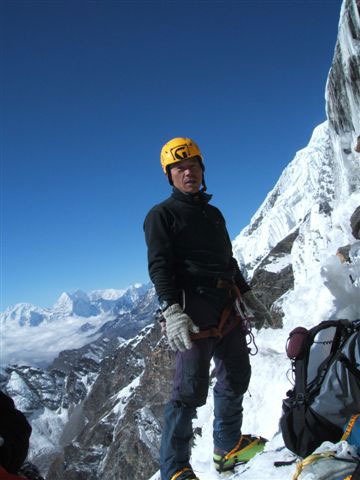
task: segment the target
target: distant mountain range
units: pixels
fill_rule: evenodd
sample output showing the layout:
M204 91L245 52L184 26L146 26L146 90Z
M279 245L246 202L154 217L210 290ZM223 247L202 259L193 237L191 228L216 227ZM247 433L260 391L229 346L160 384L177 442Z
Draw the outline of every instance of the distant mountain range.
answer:
M13 397L18 407L26 413L33 427L31 457L47 475L47 480L147 480L157 470L163 406L170 392L174 357L152 318L157 305L154 289L148 285L131 287L124 291L108 290L87 294L81 291L62 295L52 309L40 309L23 303L2 313L0 321L6 339L2 347L4 367L0 374L0 387ZM336 304L325 284L324 275L329 257L333 257L338 247L353 242L349 225L349 217L356 206L360 204L360 159L353 147L360 132L360 4L355 0L344 0L341 9L338 38L326 88L326 104L327 120L315 129L308 146L296 154L248 225L233 242L234 251L241 265L245 267L254 290L274 313L283 319L284 328L279 330L261 330L257 337L260 353L251 359L255 382L251 384L251 395L244 400L244 411L257 413L243 418L249 431L258 431L271 418L276 432L281 399L288 387L286 375L289 365L283 349L290 329L299 325L310 326L336 312ZM269 473L269 478L277 478L277 471ZM211 455L212 444L207 448ZM264 365L269 369L264 375Z
M123 290L99 290L88 293L78 290L72 293L63 292L52 308L47 309L24 303L18 304L0 314L0 325L3 332L0 342L1 350L1 364L6 365L10 363L21 363L34 366L44 366L50 363L62 350L82 347L84 345L106 335L128 338L136 333L151 320L148 314L156 308L155 292L151 284L143 285L137 284Z

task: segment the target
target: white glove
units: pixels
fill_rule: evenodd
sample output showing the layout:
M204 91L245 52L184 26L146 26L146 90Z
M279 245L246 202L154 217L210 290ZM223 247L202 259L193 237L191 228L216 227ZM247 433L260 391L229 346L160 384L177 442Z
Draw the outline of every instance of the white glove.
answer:
M241 297L244 301L246 305L254 317L254 325L257 330L261 329L264 325L266 326L275 327L274 322L269 311L267 309L262 303L254 294L251 290L247 290Z
M179 350L180 351L184 351L192 348L192 343L190 337L189 331L195 333L199 333L199 327L195 325L189 316L184 312L179 304L172 304L162 313L166 320L166 328L169 345L173 351Z

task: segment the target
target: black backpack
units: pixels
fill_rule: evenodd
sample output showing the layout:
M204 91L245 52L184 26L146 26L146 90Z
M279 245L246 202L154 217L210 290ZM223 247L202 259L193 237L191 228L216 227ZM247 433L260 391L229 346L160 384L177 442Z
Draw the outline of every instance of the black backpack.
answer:
M360 371L356 368L360 363L360 319L352 322L346 320L331 320L322 322L309 330L302 327L297 327L290 333L287 344L287 353L292 363L292 370L295 382L293 389L287 392L287 398L283 400L283 411L280 421L280 425L284 442L287 448L301 457L305 457L309 455L325 441L338 442L341 438L344 426L352 414L360 413Z
M29 441L32 429L24 414L15 408L14 401L7 395L0 391L0 465L6 469L9 473L16 473L24 461L27 455L29 447Z

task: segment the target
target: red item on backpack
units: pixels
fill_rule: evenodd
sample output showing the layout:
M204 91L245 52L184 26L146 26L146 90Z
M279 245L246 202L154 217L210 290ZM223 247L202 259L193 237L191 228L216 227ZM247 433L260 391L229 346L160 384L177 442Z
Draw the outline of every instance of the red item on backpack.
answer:
M24 480L24 477L20 477L20 476L9 473L4 469L0 466L0 480Z

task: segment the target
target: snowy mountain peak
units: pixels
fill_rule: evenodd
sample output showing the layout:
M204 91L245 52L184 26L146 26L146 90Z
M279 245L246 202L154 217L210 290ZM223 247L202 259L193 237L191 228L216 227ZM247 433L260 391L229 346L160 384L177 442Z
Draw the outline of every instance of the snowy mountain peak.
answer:
M299 235L294 244L293 252L296 281L305 283L308 278L310 261L319 260L328 247L336 250L337 244L331 245L332 237L336 236L336 242L348 243L350 239L346 223L359 200L360 181L359 154L354 149L357 137L360 133L360 30L359 9L355 0L344 0L342 7L339 25L339 32L332 64L326 86L326 109L328 120L315 128L308 145L297 153L292 161L283 172L275 186L253 217L249 225L235 239L233 243L235 255L251 276L255 269L275 245L295 229L299 229ZM338 227L343 234L333 235L338 209L342 211L346 206L347 218Z
M139 326L143 326L153 319L150 310L155 309L156 297L151 292L153 288L151 284L143 285L137 284L123 290L106 290L87 293L81 290L77 290L73 292L63 292L57 301L51 309L43 309L26 303L18 304L0 314L0 323L5 333L0 338L0 349L2 353L0 360L2 364L13 363L36 365L43 365L52 360L60 351L72 348L78 348L104 335L115 336L129 335ZM22 342L22 348L19 350L19 341L26 336L26 342ZM32 327L30 332L28 327Z
M332 174L334 161L332 147L329 136L329 128L328 121L315 128L309 143L307 147L297 152L294 158L284 171L273 189L267 196L264 202L251 220L250 225L244 229L234 241L234 250L241 264L245 266L251 275L258 264L276 244L305 222L309 215L314 209L324 215L329 213L334 197L334 191Z
M126 289L104 289L102 290L95 290L89 293L89 298L93 301L97 301L102 299L105 300L115 301L119 299L123 296L126 291Z
M57 314L70 315L76 315L84 317L89 317L98 314L98 309L93 305L92 305L89 297L86 293L81 290L76 290L74 293L63 292L55 304L54 303L53 309Z
M45 309L40 308L28 303L21 303L16 305L5 310L3 314L0 315L0 321L2 325L6 325L10 327L20 326L21 327L27 326L32 327L36 327L41 324L45 320L47 320L49 315L49 311Z

